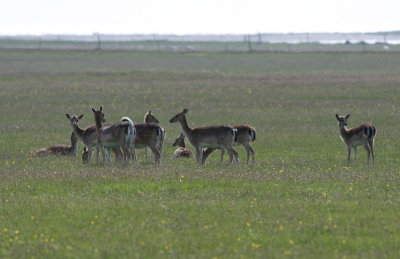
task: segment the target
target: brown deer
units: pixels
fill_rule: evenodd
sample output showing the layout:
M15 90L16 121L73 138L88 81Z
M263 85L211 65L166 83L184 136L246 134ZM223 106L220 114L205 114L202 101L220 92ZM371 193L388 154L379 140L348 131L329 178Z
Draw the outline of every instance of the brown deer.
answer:
M232 163L233 156L238 164L239 162L238 153L233 149L232 145L237 139L237 130L230 126L213 126L190 128L188 125L185 114L190 110L186 108L181 111L169 120L170 123L174 123L179 122L184 133L186 137L188 137L190 143L195 147L196 151L196 155L197 163L201 166L203 163L202 155L203 157L203 148L211 147L212 148L219 148L227 150L230 156L229 163Z
M83 163L91 164L92 152L95 147L97 151L96 156L96 163L98 163L99 155L99 151L97 139L97 130L95 125L90 126L82 130L78 125L79 120L83 118L84 115L78 115L80 116L66 114L66 117L70 120L75 136L77 136L80 141L85 145L84 150L82 154ZM122 153L119 148L114 148L116 149L112 149L115 155L117 161L122 161ZM110 150L108 157L110 157ZM91 150L89 153L89 149Z
M144 118L144 123L153 123L158 125L159 123L159 121L151 111L150 109L145 115ZM161 127L163 135L162 136L162 141L160 141L160 147L161 151L163 149L163 145L165 137L165 130L162 128ZM146 145L145 149L145 153L146 159L147 161L148 155L148 150ZM150 160L152 156L152 153L150 153Z
M189 149L186 148L184 139L185 137L183 133L180 134L180 135L175 141L172 145L173 146L178 146L178 148L174 153L174 158L182 158L180 157L187 158L192 158L193 156L193 152ZM203 160L205 160L204 158Z
M247 155L247 163L248 165L250 158L250 154L252 157L252 162L255 163L255 152L251 146L250 145L251 142L255 141L256 137L256 133L255 128L249 125L243 124L241 125L237 125L232 127L236 129L237 129L237 141L234 145L243 145L246 151ZM216 148L208 148L204 150L203 157L203 164L207 158L212 152L216 150ZM221 149L221 158L220 160L222 163L225 152L225 150L224 149Z
M71 146L67 145L55 145L47 147L42 148L36 151L32 154L32 157L41 157L50 155L63 156L76 156L76 155L78 151L78 139L72 131L71 138Z
M347 162L347 166L349 166L351 155L351 149L354 148L354 160L357 161L357 146L363 145L367 153L367 164L369 164L370 157L370 153L372 153L373 165L374 163L374 149L373 151L374 143L374 138L376 134L376 128L372 124L368 123L363 124L357 127L349 129L346 128L347 124L347 121L351 114L344 116L340 116L336 113L336 119L338 120L341 138L347 146L348 150Z
M103 114L101 105L99 110L92 109L94 114L96 127L97 131L97 139L99 147L102 152L103 160L103 165L109 164L110 161L109 156L106 162L105 152L105 148L116 148L120 147L124 155L124 166L126 167L129 163L131 157L134 164L135 153L134 148L134 144L136 132L132 121L127 117L123 117L120 123L116 123L109 125L105 125L104 128L102 124L106 121Z
M156 165L160 166L162 159L162 152L164 137L164 129L158 125L153 123L141 123L139 124L135 124L136 133L135 144L135 148L145 148L149 147L155 155L155 161Z

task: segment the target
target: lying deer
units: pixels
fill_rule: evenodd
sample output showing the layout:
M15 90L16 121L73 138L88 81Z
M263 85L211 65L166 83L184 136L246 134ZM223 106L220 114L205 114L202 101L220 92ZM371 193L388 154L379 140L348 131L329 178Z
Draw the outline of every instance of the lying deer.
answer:
M367 164L369 164L370 157L370 153L372 153L373 165L374 163L374 149L373 151L374 143L374 138L376 134L376 128L372 124L368 123L363 124L357 127L349 129L346 128L347 124L347 121L351 114L344 116L340 116L336 113L336 119L338 120L341 138L348 147L347 166L349 166L351 155L351 149L354 148L354 160L357 161L357 146L363 145L367 153Z
M179 122L181 126L182 130L189 141L196 149L196 155L197 163L201 165L205 162L202 158L203 154L203 148L211 147L212 148L218 148L227 150L230 156L229 163L232 163L233 156L238 163L239 163L238 153L234 150L232 146L237 139L237 130L230 126L213 126L190 128L188 125L185 114L190 110L186 107L183 111L177 114L169 120L170 123L174 123Z
M237 141L235 145L239 145L237 144L243 145L246 151L247 155L247 164L249 163L250 155L252 156L252 162L255 163L255 152L251 146L250 145L251 142L255 141L256 137L256 132L254 127L247 125L244 124L242 125L233 126L233 128L237 129ZM216 148L208 148L204 150L203 155L203 163L204 163L206 159L212 152L216 150ZM221 149L221 158L220 160L222 163L225 152L225 150L224 149Z
M149 147L155 155L155 163L159 166L161 165L162 157L162 151L164 139L165 134L163 128L156 124L152 123L143 123L139 124L135 124L134 126L136 130L135 148L145 148Z
M120 123L116 123L109 125L105 125L104 128L102 124L106 121L104 117L104 113L102 111L102 105L99 110L92 109L94 115L97 132L97 139L99 147L102 152L103 160L103 165L109 164L110 161L109 156L106 163L105 148L116 148L120 147L124 155L124 166L126 167L129 163L131 157L134 164L135 153L134 148L134 144L136 133L135 128L132 121L127 117L123 117Z
M185 147L185 143L184 139L185 137L183 133L180 134L180 135L175 141L172 145L173 146L178 146L178 148L174 153L174 158L182 158L180 157L188 158L192 158L193 156L193 152ZM203 160L205 160L204 158Z
M42 148L36 151L32 154L32 157L41 157L50 155L63 156L76 156L76 155L78 151L78 140L74 133L75 132L72 132L71 137L71 146L65 145L55 145L47 147Z

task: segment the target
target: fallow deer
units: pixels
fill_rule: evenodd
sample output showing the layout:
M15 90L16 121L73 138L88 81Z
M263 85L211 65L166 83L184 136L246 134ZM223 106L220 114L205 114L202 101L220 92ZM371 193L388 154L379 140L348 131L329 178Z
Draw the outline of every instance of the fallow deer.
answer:
M336 119L338 120L341 138L347 146L348 150L347 162L347 166L349 166L351 155L351 149L354 148L354 160L357 161L357 146L363 145L367 153L367 164L369 164L370 157L370 153L372 153L373 165L374 163L374 149L373 151L374 143L374 138L376 134L376 128L372 124L368 123L363 124L357 127L349 129L346 128L347 124L347 121L351 114L344 116L340 116L336 113Z
M101 148L103 159L103 165L106 165L105 148L116 148L120 147L124 154L124 166L126 167L129 163L131 157L134 164L134 143L136 134L134 125L132 121L127 117L123 117L120 123L116 123L109 125L105 125L104 128L102 124L106 121L103 114L101 105L99 110L92 109L94 114L96 127L97 131L97 139L100 150ZM106 163L109 164L109 158Z
M181 112L180 112L173 117L169 120L170 123L174 123L179 122L184 133L186 137L188 137L190 143L195 147L196 151L196 158L199 165L203 165L203 148L211 147L212 148L219 148L227 150L230 156L229 162L232 163L233 156L238 163L239 163L238 153L233 149L232 145L237 139L237 130L230 126L213 126L190 128L188 125L185 114L190 110L186 108Z
M78 125L79 120L83 118L84 115L78 115L80 116L66 114L66 117L70 120L73 130L73 131L78 138L85 145L84 150L82 154L83 163L91 164L92 153L95 147L97 151L96 156L96 162L98 162L99 155L99 151L97 137L97 132L96 125L90 126L82 130ZM123 161L122 153L119 148L115 148L113 151L115 155L117 161ZM111 152L109 149L108 153L109 153L108 157L110 158Z
M193 157L193 153L190 149L186 148L184 139L185 137L185 136L182 132L180 135L175 141L172 145L173 146L178 146L178 147L174 153L174 158L182 158L180 157L187 158L191 158Z
M252 162L255 163L255 152L251 146L250 145L251 142L255 141L256 137L256 133L255 128L249 125L243 124L241 125L237 125L232 127L236 129L237 129L237 141L234 145L242 144L246 150L247 156L247 163L248 165L250 158L250 154L252 157ZM214 148L208 148L204 150L203 157L203 163L204 163L207 157L215 150L217 149ZM222 163L225 152L224 149L221 149L221 158L220 160Z
M152 123L143 123L139 124L135 124L136 133L135 144L135 148L145 148L149 147L155 155L155 163L159 166L161 165L162 157L162 150L164 138L164 132L163 128L156 124Z
M144 123L153 123L158 125L159 123L159 121L151 111L150 109L145 115L144 118ZM165 137L165 130L162 128L161 127L163 135L162 136L162 141L160 143L160 147L159 147L162 151L163 147L163 145ZM147 145L145 148L145 153L146 159L147 161L148 154ZM150 158L152 158L152 153L150 153Z
M32 157L41 157L50 155L63 156L76 156L76 155L78 151L78 139L72 131L71 138L71 146L67 145L55 145L47 147L42 148L36 151L32 154Z

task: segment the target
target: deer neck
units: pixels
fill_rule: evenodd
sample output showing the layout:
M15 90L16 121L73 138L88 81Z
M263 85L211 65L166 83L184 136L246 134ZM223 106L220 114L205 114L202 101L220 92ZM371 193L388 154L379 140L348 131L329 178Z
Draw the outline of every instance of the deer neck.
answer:
M72 126L73 128L74 134L80 139L84 138L83 137L83 134L84 130L82 129L77 125L76 126Z
M95 117L95 122L98 133L100 131L102 127L102 123L100 118L96 116Z
M346 134L347 135L348 130L345 125L341 126L339 124L340 133L343 139L344 137L345 139Z
M192 131L193 130L189 127L185 116L183 116L183 118L179 120L179 121L181 125L181 127L183 131L187 137L191 135Z

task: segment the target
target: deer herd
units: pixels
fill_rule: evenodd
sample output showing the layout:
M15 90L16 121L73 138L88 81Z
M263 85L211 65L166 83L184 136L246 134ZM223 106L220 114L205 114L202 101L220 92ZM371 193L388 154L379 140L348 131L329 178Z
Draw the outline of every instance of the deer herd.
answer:
M154 162L157 166L161 165L163 153L163 146L165 138L165 130L160 126L159 122L150 110L145 114L144 123L134 124L130 118L124 116L119 123L103 124L106 122L102 106L98 110L91 108L96 123L83 129L77 124L85 115L65 115L70 122L73 130L71 137L71 146L65 145L56 145L42 148L33 153L32 157L41 157L49 155L74 156L78 153L78 141L82 142L84 146L82 157L83 162L91 165L93 151L96 151L96 163L99 163L99 155L101 151L104 166L111 164L111 154L114 153L116 163L121 164L125 167L129 165L129 161L137 162L135 150L145 148L147 160L148 156L147 148L151 150L150 156L154 154ZM235 162L239 165L239 156L233 146L241 145L245 148L247 155L247 165L252 158L252 163L255 163L255 151L249 144L256 140L256 132L254 127L244 124L233 126L221 125L190 128L185 117L189 110L185 108L170 119L169 123L180 123L182 132L172 145L178 147L174 153L173 158L195 158L200 167L205 163L208 156L215 150L221 150L221 163L226 150L229 155L229 164ZM347 121L350 115L340 116L336 114L336 118L339 124L340 135L348 149L347 166L350 162L352 148L354 151L354 160L357 160L357 146L363 145L367 152L367 165L369 163L371 153L373 164L375 159L374 150L374 138L376 134L376 129L371 123L366 123L354 128L346 129ZM185 136L195 150L195 157L191 150L185 147Z

